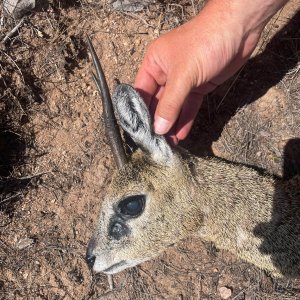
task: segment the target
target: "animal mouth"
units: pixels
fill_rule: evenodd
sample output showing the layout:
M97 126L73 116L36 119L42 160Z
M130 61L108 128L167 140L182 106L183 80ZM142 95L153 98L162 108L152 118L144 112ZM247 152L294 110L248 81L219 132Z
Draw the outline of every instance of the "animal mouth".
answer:
M119 262L115 264L114 264L108 268L102 271L102 272L106 273L110 273L111 274L119 271L115 270L126 265L126 261L122 260L124 261Z

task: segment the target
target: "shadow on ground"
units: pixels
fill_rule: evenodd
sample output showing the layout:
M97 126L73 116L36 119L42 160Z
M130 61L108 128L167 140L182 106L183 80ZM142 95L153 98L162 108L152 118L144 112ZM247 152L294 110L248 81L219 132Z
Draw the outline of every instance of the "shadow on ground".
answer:
M21 198L22 192L29 183L31 179L25 178L17 178L14 174L15 168L25 163L26 142L24 137L21 134L14 131L8 127L0 127L0 211L3 211L9 214L11 214L13 210L13 205Z
M260 250L262 254L271 256L274 264L283 275L292 278L299 278L300 274L300 188L300 139L291 139L286 145L284 155L284 179L286 178L290 180L277 180L273 200L273 207L272 218L270 222L257 225L253 233L262 239Z

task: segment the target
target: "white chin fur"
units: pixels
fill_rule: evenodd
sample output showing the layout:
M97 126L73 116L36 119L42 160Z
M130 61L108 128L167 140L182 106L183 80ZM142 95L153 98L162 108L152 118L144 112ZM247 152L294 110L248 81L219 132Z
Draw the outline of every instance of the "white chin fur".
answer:
M110 275L116 274L128 268L134 267L137 265L150 259L151 258L143 258L145 259L141 259L132 261L124 261L119 264L118 263L112 264L110 266L99 263L97 263L97 258L94 265L93 270L96 273L100 273L100 272L105 274Z

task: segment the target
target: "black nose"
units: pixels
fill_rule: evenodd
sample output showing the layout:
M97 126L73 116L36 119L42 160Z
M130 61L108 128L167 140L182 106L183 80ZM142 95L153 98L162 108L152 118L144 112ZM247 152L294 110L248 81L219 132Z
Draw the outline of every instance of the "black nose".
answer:
M96 256L92 254L87 253L85 258L88 265L90 269L92 269L95 262Z

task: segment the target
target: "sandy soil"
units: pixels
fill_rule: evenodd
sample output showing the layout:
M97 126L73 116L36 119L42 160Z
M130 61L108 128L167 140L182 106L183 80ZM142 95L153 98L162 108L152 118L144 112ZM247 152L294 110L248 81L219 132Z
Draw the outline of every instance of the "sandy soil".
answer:
M101 274L92 274L84 260L86 246L95 226L105 188L115 167L104 133L101 103L90 75L91 65L85 43L86 34L91 37L98 53L111 88L115 79L132 84L146 47L153 39L191 18L204 4L200 1L186 1L152 4L141 12L115 12L108 3L87 1L50 1L47 7L26 17L18 33L7 43L0 46L0 162L2 166L0 177L0 299L221 299L222 290L229 291L233 300L276 299L300 299L300 280L277 279L206 242L193 238L181 242L156 259L114 276L114 288L110 287L107 277ZM255 54L240 72L206 99L190 136L182 145L196 155L216 155L226 159L260 167L274 174L287 177L300 172L300 128L299 23L298 0L292 0L268 24ZM17 21L7 18L1 28L0 41L16 25Z

